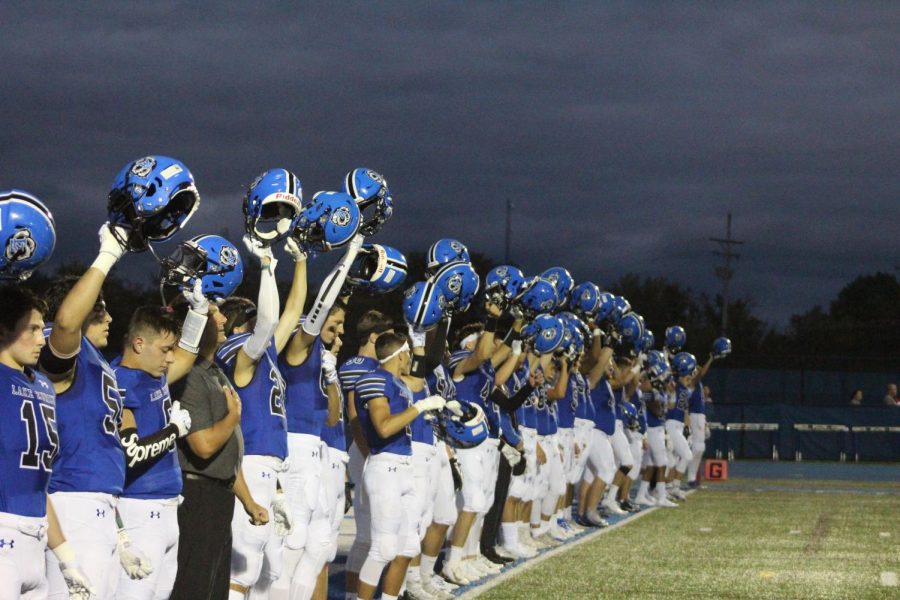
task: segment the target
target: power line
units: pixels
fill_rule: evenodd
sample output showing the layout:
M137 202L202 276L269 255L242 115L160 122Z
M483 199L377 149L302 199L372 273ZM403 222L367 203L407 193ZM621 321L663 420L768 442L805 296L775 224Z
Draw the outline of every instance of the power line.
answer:
M721 335L726 335L728 323L728 308L729 302L730 282L734 274L734 270L732 267L732 261L739 259L740 255L734 251L734 246L743 245L744 241L737 240L732 238L731 228L732 222L732 216L729 212L727 216L726 234L725 238L716 238L712 237L708 240L715 242L719 245L719 250L712 252L716 255L724 258L724 265L715 268L716 277L722 281L722 300Z

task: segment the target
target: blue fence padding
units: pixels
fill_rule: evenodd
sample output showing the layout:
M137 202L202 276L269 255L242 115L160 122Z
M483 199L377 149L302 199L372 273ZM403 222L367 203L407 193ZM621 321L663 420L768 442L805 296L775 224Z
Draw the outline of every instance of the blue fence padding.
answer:
M737 458L771 458L773 445L777 447L780 458L792 460L798 450L806 460L838 460L842 452L851 461L858 455L859 460L900 461L900 431L854 431L856 427L886 427L900 428L900 408L872 408L804 407L788 405L713 405L708 412L708 420L725 425L747 423L778 423L778 431L714 430L707 444L707 455L715 455L717 451L726 457L731 450ZM844 425L849 431L799 431L794 425Z

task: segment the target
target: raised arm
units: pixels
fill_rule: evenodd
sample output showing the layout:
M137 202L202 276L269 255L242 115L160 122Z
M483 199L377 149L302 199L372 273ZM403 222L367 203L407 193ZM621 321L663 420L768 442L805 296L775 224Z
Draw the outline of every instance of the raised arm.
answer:
M274 341L278 354L286 347L299 320L306 300L307 292L307 257L299 248L293 238L288 238L284 247L294 260L294 267L292 283L274 334Z

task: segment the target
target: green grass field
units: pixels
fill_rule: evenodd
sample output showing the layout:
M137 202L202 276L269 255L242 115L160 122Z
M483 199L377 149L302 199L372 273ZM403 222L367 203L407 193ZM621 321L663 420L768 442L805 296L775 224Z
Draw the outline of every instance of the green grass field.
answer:
M764 599L900 599L900 588L882 585L881 572L900 573L900 482L878 483L740 479L723 484L709 484L677 509L660 509L532 567L478 596L487 599L555 598Z

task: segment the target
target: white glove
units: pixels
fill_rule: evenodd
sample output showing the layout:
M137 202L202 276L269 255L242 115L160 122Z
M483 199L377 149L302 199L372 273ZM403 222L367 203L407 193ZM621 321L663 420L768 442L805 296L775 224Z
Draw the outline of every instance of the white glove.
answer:
M124 530L120 529L118 532L118 540L117 545L119 556L121 566L132 580L138 580L143 579L152 573L153 569L151 561L138 550L130 546L130 542Z
M51 550L59 560L59 567L61 571L68 589L70 599L81 600L90 600L96 593L87 577L81 570L77 562L74 551L68 542L64 542Z
M522 454L514 447L508 444L504 443L501 446L501 451L509 464L511 468L515 466L522 460Z
M274 520L275 534L281 537L289 535L293 527L293 523L290 509L287 504L285 496L283 492L277 492L272 504L272 512Z
M424 348L426 343L426 333L423 331L419 331L414 328L411 324L408 324L408 332L413 348Z
M113 232L113 228L122 240L128 238L128 231L120 226L113 227L109 222L105 222L101 227L98 233L100 244L99 252L111 255L116 261L124 255L126 249L119 241Z
M511 342L512 355L517 357L522 354L522 342L519 338Z
M204 295L202 289L202 278L196 277L192 288L185 287L181 292L190 305L193 311L201 315L208 315L209 300Z
M273 272L278 262L274 257L271 247L264 245L262 241L245 234L242 239L245 246L250 254L257 258L263 268L269 267Z
M186 410L181 408L179 401L175 401L172 405L169 421L171 424L175 424L178 430L178 437L181 438L188 434L191 427L191 418L190 413Z
M436 395L432 395L414 403L414 407L418 412L420 414L425 411L432 410L440 410L446 405L446 401L442 396Z
M451 412L456 416L459 417L463 416L463 411L462 411L460 402L457 400L451 400L446 402L445 408Z
M337 358L331 351L326 350L322 352L321 362L322 364L322 369L325 375L326 381L329 385L337 381L338 377L336 368Z
M307 260L307 254L301 250L294 238L289 236L285 242L285 250L293 259L295 263Z

